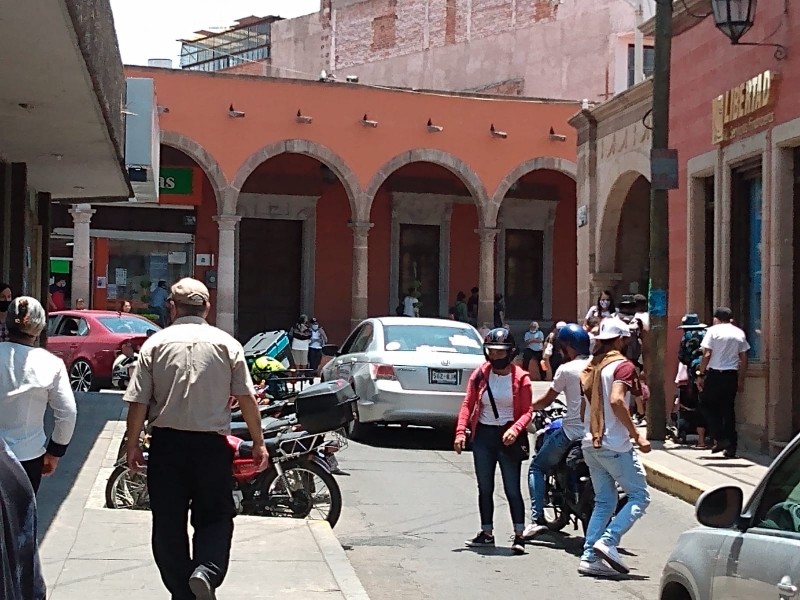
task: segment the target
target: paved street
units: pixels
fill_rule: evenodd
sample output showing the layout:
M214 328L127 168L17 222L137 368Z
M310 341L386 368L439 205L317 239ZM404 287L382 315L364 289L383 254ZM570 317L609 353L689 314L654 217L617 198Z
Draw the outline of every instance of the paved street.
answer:
M528 554L517 558L510 552L510 516L498 482L496 497L496 551L466 549L463 542L478 530L477 495L470 453L458 456L449 449L449 440L429 429L385 429L368 445L353 443L340 455L343 469L352 475L339 478L345 493L343 517L335 531L372 600L407 599L485 599L488 595L499 598L520 597L521 592L543 599L590 597L594 600L656 599L660 572L680 533L694 525L692 506L653 489L653 501L646 516L624 540L632 575L626 581L600 581L579 576L576 571L582 539L572 535L549 535L528 548Z

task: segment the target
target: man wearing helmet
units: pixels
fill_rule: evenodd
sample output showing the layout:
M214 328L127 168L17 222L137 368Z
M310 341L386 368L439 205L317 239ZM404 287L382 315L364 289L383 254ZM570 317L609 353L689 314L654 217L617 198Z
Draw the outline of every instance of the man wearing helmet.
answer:
M524 554L523 532L525 519L524 502L521 491L521 465L529 455L527 427L531 420L532 391L528 372L512 363L517 351L514 338L508 329L501 327L490 330L485 337L483 348L487 361L473 372L468 383L466 395L459 414L454 445L455 451L460 454L465 448L468 428L473 442L473 457L479 493L479 509L481 520L481 530L476 537L466 542L469 547L494 546L493 520L494 506L493 500L496 468L499 464L514 527L514 539L512 547L515 554Z
M590 339L588 334L579 324L572 323L561 326L555 340L565 361L555 372L550 389L533 403L533 411L543 410L553 403L560 393L564 393L567 407L567 412L561 428L550 434L530 464L529 473L529 482L531 501L531 524L526 527L523 536L526 540L531 540L549 530L544 522L545 482L546 475L561 461L568 451L571 443L582 438L584 430L580 412L582 394L581 389L580 376L590 360Z

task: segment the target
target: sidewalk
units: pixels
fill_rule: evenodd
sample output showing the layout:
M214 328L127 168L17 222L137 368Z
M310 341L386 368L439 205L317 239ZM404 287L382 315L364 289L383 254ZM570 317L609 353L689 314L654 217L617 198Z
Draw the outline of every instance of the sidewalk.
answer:
M734 485L743 489L746 502L768 469L771 460L767 457L746 454L735 459L728 459L719 454L711 454L710 450L700 450L666 441L652 443L653 450L647 454L638 454L647 474L648 483L652 486L694 504L698 497L706 490L725 485Z
M50 600L103 600L136 596L166 600L170 597L162 584L150 551L150 516L148 512L111 510L103 508L105 483L114 461L124 428L124 409L119 394L84 394L78 399L79 418L74 440L55 477L46 479L40 491L40 552ZM282 598L368 600L367 595L336 537L326 523L241 516L236 518L232 561L226 582L218 593L219 600Z

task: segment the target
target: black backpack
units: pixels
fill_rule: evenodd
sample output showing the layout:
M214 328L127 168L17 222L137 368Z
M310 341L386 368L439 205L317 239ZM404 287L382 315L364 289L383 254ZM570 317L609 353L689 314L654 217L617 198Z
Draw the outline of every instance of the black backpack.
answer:
M624 353L625 357L635 364L641 367L642 351L642 342L641 338L643 329L643 324L640 319L630 316L621 316L623 321L631 327L631 335L627 342Z

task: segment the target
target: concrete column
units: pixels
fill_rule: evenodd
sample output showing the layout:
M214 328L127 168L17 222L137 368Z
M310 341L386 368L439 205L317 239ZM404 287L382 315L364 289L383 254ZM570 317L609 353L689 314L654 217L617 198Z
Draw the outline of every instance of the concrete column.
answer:
M478 320L477 324L479 329L486 323L493 324L495 285L495 242L500 229L494 228L480 228L475 230L479 235L480 241L479 293Z
M218 223L219 233L219 245L217 263L216 326L234 336L235 329L235 295L236 273L236 228L241 219L239 215L219 215L213 218Z
M91 301L92 277L90 266L90 246L91 242L90 231L90 225L91 217L96 211L92 209L90 204L73 205L69 212L73 217L74 227L71 297L73 305L80 298L84 298L88 307Z
M354 327L368 316L368 271L369 267L368 234L374 224L369 222L353 222L348 225L353 231L353 259L351 325Z

